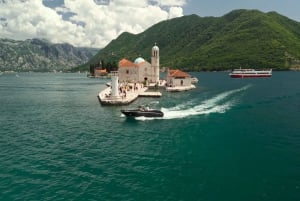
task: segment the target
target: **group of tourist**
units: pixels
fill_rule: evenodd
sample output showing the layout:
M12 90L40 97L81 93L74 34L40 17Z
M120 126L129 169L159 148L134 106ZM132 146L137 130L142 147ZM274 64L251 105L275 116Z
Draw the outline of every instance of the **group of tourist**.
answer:
M119 94L123 97L121 98L126 98L127 94L130 93L137 93L139 89L143 88L145 86L141 83L135 83L137 82L132 83L122 82L119 86Z

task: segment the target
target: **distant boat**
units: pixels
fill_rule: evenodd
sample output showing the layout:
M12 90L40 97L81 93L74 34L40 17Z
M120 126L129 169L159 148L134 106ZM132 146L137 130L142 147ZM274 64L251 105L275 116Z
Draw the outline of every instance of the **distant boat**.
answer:
M231 78L246 78L263 77L271 77L272 75L272 69L254 70L256 69L245 69L239 68L241 69L236 69L232 70L229 74Z
M132 109L122 110L121 111L125 116L130 117L163 117L164 113L162 111L153 109L149 109L148 107L140 106L140 107L136 109Z
M191 83L194 84L198 83L198 79L196 77L192 76L191 79Z

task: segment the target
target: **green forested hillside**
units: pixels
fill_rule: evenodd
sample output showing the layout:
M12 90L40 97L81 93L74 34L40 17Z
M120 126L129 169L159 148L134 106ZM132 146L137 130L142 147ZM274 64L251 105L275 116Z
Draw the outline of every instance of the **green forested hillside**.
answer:
M257 10L235 10L221 17L200 17L196 15L185 16L161 22L151 27L145 31L136 35L128 33L121 34L117 39L112 41L85 65L79 68L87 69L90 64L96 63L101 59L108 63L116 63L122 58L127 58L133 60L140 56L150 61L150 55L152 46L156 42L160 49L161 66L173 68L178 68L192 71L205 70L225 70L240 67L263 68L272 68L278 70L283 70L291 68L299 68L300 64L300 23L278 14L275 12L264 13Z

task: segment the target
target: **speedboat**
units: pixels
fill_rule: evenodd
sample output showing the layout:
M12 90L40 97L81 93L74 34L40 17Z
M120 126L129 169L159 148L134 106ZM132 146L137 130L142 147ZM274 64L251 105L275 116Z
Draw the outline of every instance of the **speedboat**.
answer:
M121 111L125 116L130 117L159 117L163 117L164 113L162 111L154 109L149 109L149 107L145 107L141 106L136 109L122 109Z

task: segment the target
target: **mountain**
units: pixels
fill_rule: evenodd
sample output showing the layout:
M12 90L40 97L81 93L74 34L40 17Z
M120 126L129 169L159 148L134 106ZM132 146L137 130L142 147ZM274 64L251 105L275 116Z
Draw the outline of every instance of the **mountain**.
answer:
M257 10L235 10L221 17L200 17L196 15L185 16L161 22L151 27L145 31L139 34L124 33L110 43L90 60L89 62L79 68L87 69L90 64L96 63L101 59L110 63L116 63L122 58L126 58L132 60L140 56L150 61L150 54L152 46L156 42L160 49L160 58L161 66L183 69L192 71L205 70L223 70L241 67L262 68L272 68L276 70L284 70L292 68L299 68L300 64L300 23L292 20L275 12L264 13Z
M81 64L85 63L90 59L99 51L91 48L77 48L69 44L54 44L42 39L30 39L23 41L17 41L9 39L0 39L0 71L8 70L21 71L42 71L65 70L69 70Z

